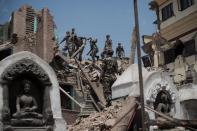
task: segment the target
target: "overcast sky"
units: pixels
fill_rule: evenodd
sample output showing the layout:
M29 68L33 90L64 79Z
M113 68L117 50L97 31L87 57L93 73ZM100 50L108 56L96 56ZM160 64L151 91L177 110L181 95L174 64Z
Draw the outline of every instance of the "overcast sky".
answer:
M74 27L76 30L77 35L81 36L97 38L100 51L102 51L104 44L106 34L110 34L111 38L113 42L113 48L115 49L118 42L123 43L127 57L130 53L130 48L131 34L133 29L134 23L133 0L0 0L0 24L2 24L9 20L12 11L16 10L24 4L27 4L38 10L44 7L48 7L51 13L54 17L54 20L57 26L60 40L64 37L66 31L70 30ZM150 0L139 0L138 6L139 12L139 17L140 35L150 35L156 31L156 26L152 24L156 19L155 13L149 9L148 2L149 4ZM141 40L142 44L142 38Z

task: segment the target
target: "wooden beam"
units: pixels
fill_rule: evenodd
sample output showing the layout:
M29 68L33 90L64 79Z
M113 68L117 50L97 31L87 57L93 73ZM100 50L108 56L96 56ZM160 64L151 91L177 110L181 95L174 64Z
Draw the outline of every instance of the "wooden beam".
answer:
M62 90L62 93L69 97L70 99L82 108L84 107L71 96L65 91L63 91L65 90L60 87L59 88L61 92Z
M101 87L98 87L96 83L94 82L95 83L91 82L91 81L89 77L83 70L78 60L75 58L75 60L78 66L81 71L81 72L84 76L90 86L91 87L98 98L100 100L101 104L105 106L106 104L106 100L105 100L103 92ZM94 105L98 108L99 111L100 109L96 103L97 102L93 101ZM92 95L91 97L93 98Z

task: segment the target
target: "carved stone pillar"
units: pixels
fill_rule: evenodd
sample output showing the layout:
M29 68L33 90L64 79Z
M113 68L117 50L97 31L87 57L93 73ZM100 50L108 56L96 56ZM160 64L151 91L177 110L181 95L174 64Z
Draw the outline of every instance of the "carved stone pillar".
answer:
M2 84L3 92L3 103L2 116L2 120L4 125L6 125L10 123L10 116L9 101L9 94L8 83L5 81L4 81L0 84Z
M44 101L43 106L43 110L44 118L47 126L48 125L53 125L54 124L53 113L52 115L51 104L50 96L49 92L50 94L50 89L51 85L49 84L45 84L44 94L43 98L44 96L43 101Z

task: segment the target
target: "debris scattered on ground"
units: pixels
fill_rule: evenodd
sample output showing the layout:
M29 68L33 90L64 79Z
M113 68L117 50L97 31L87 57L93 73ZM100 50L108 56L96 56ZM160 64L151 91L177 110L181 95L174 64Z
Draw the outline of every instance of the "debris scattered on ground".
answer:
M109 131L109 128L114 125L114 124L116 121L118 112L122 111L123 103L119 102L115 102L112 106L109 107L104 109L102 112L92 113L89 117L85 118L77 119L75 123L68 128L68 131L102 131Z
M99 112L90 114L90 116L85 118L77 119L75 123L72 125L68 127L68 131L110 131L110 129L116 122L122 116L132 107L134 107L135 103L134 100L136 99L132 98L127 98L129 99L117 101L112 103L112 106L105 108L104 109L102 112ZM127 121L128 123L128 120Z

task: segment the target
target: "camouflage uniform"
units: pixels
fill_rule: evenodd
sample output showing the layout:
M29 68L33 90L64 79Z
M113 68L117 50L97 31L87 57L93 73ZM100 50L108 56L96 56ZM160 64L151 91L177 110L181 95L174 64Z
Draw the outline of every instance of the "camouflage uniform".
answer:
M74 52L76 52L84 43L84 39L87 39L84 37L75 37L75 42L74 40L75 48ZM78 60L81 61L82 61L82 56L84 48L84 47L79 51L78 56Z
M104 50L101 55L102 58L105 58L108 53L113 53L112 44L112 40L110 39L110 35L106 35L106 38Z
M115 81L116 79L116 75L114 74L118 73L118 65L116 60L111 57L107 57L109 58L105 58L103 61L102 68L102 72L103 70L101 77L101 83L103 84L104 88L103 90L105 98L107 101L110 106L110 101L112 96L110 95L112 95L111 92L111 87Z
M71 57L74 53L76 50L77 34L76 35L75 30L73 27L72 30L70 34L69 43L69 47L68 45L69 51L69 56Z
M68 50L69 56L71 56L73 51L73 45L71 36L70 32L66 32L66 35L60 43L60 44L65 41L66 41L65 46L63 50L66 51Z
M124 56L124 49L122 45L121 47L121 43L118 43L118 45L116 49L116 57L120 58L121 60Z
M87 55L90 53L90 55L92 58L93 64L95 61L95 56L97 59L98 61L99 56L96 55L98 52L99 51L97 45L96 46L97 40L98 39L92 40L91 38L90 43L90 50Z

